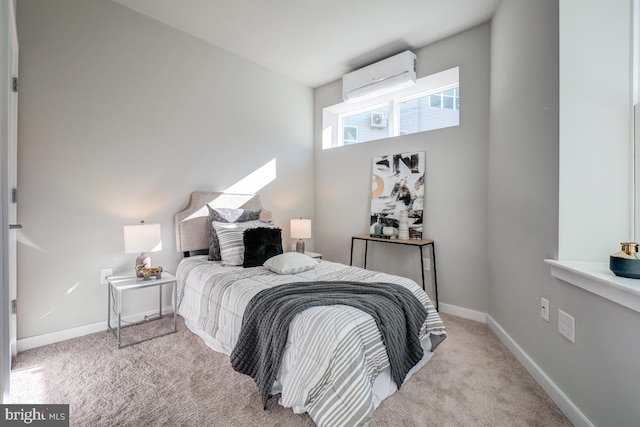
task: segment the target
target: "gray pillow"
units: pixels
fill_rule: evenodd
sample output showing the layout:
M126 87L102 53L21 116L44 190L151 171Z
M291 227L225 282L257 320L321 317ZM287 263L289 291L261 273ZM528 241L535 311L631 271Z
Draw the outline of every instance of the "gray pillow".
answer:
M221 259L220 246L216 231L212 224L213 222L230 223L237 223L258 220L260 215L260 210L255 211L251 210L227 208L213 208L207 205L209 212L208 222L209 224L209 255L208 259L212 261L220 261Z

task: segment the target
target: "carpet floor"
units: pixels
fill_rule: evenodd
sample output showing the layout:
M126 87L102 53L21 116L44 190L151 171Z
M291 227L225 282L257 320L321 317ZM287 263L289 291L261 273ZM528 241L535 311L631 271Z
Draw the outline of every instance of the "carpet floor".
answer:
M118 350L113 336L107 332L93 334L21 352L13 361L10 386L12 403L39 404L70 404L70 426L151 426L298 427L315 425L306 414L298 415L277 404L277 395L269 399L267 410L262 410L256 387L251 378L234 371L227 356L214 352L186 328L179 316L178 332ZM568 426L572 425L540 387L485 324L444 314L442 318L448 330L448 337L438 348L430 362L403 385L399 391L384 401L375 412L371 427L394 426L509 426ZM170 329L170 317L123 330L123 344Z

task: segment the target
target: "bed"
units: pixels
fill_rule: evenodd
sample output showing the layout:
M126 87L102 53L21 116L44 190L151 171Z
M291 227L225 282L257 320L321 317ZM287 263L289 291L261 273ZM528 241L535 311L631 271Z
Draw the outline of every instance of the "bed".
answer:
M176 272L178 286L177 309L189 329L202 338L209 347L230 356L233 364L237 358L237 345L244 342L243 317L254 296L274 287L281 289L311 282L323 282L322 287L343 283L370 287L392 284L399 293L411 293L424 311L424 319L415 330L421 347L419 361L405 374L404 381L428 362L437 346L446 338L446 330L429 297L413 280L323 260L315 260L300 254L275 254L262 265L245 267L229 261L232 245L226 241L228 235L237 235L247 229L271 229L270 234L275 234L271 213L263 208L258 195L234 195L219 193L194 192L186 209L175 214L176 249L184 254ZM278 403L298 413L307 412L318 426L356 426L368 424L378 403L398 390L397 369L394 374L385 345L377 317L352 306L337 304L312 306L296 314L289 324L283 351L268 394L279 395ZM236 222L226 217L228 225L210 219L213 212L252 212L252 219L241 218ZM245 261L263 249L255 249L247 239L245 232L245 248L239 249L236 240L233 254L244 250ZM211 238L212 228L218 231L219 261L212 255ZM392 332L386 331L386 343Z

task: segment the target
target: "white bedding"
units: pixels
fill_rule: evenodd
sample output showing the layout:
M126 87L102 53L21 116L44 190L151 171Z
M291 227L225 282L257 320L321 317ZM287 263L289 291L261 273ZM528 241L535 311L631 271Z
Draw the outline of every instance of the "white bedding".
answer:
M310 308L296 316L291 323L282 363L272 393L281 393L279 403L299 413L307 411L318 426L365 425L371 418L374 410L384 398L396 391L396 385L391 379L387 355L375 322L369 315L351 307L339 306ZM363 282L389 282L401 285L411 290L427 309L428 316L421 330L421 340L426 356L411 370L405 381L431 358L431 335L438 335L437 343L447 334L440 318L428 297L416 283L408 279L322 260L314 269L293 275L278 275L263 267L246 268L238 267L224 267L203 257L184 258L177 269L178 293L178 313L183 316L188 327L204 339L207 344L215 350L229 355L237 341L241 327L244 308L252 297L263 289L291 282L323 280L349 280Z

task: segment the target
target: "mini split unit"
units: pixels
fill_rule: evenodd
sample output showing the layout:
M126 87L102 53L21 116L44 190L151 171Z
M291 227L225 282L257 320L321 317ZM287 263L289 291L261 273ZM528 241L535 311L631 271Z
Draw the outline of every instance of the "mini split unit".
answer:
M346 101L356 101L375 97L396 90L414 85L416 81L416 65L417 59L415 54L410 51L406 51L352 72L343 76L343 99Z

